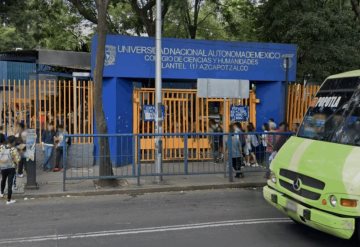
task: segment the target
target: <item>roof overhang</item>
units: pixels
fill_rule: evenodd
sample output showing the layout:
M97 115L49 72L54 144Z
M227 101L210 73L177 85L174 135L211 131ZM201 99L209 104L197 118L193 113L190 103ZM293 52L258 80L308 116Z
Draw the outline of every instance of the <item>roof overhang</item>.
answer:
M25 50L5 52L0 52L0 61L5 61L24 62L41 64L60 67L75 69L87 70L91 70L91 57L90 53L84 52L63 51L53 50L37 49L39 50Z

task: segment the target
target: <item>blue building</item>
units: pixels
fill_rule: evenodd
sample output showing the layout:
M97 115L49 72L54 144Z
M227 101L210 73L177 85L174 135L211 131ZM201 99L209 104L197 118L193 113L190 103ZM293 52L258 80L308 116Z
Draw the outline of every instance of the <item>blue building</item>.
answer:
M296 73L296 56L297 46L289 44L256 43L174 39L163 39L162 58L162 75L164 83L174 87L185 88L183 87L193 88L198 78L231 79L240 79L249 80L256 89L256 97L261 100L257 107L257 122L259 126L270 118L274 118L276 122L284 121L286 72L284 65L284 56L290 57L288 72L288 81L295 81ZM155 76L155 40L151 38L122 36L118 35L108 35L106 45L106 54L104 72L104 99L105 111L108 121L109 133L132 133L132 102L132 95L135 87L150 85ZM95 36L92 45L92 72L95 65L95 58L97 41Z
M260 102L256 107L256 120L258 129L270 118L274 118L278 122L283 121L285 117L285 96L286 80L295 82L296 72L296 59L297 46L290 44L256 43L195 40L165 38L162 42L162 72L163 88L195 88L198 78L227 79L238 79L249 80ZM151 38L116 35L107 35L103 88L104 109L108 125L109 133L133 133L133 92L138 87L153 87L155 74L155 40ZM97 39L95 37L92 43L92 72L95 65ZM111 143L112 154L118 150L116 143ZM285 56L288 60L288 66L285 66Z

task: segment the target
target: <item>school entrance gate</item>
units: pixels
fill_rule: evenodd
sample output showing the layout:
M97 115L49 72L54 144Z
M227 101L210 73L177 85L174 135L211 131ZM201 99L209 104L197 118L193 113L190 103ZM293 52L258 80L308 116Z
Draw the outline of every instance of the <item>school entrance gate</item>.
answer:
M231 100L197 98L197 90L187 89L164 89L162 93L164 109L164 121L163 129L164 133L174 134L174 136L163 137L163 159L172 161L177 160L182 160L184 157L184 136L176 136L176 134L187 133L209 133L209 120L213 119L217 122L221 121L224 110L224 105L227 109L226 122L230 124L230 105L240 105L249 107L249 122L256 124L256 105L259 101L253 91L250 91L249 99ZM155 89L141 88L143 89L135 89L133 93L133 128L134 134L151 134L155 133L155 125L154 121L146 121L143 110L144 106L155 105ZM210 139L206 136L195 135L188 139L189 160L201 160L211 158L210 145ZM142 136L140 139L140 146L142 161L153 161L155 153L154 137ZM226 133L229 131L229 127L224 125ZM247 122L242 123L247 125Z
M222 113L225 106L228 110L231 103L222 100L196 99L196 90L184 90L179 88L196 89L194 84L199 78L206 79L217 79L221 87L221 79L245 80L250 82L251 88L259 101L257 105L248 103L252 117L250 120L256 124L257 130L261 129L262 124L272 118L278 123L285 119L285 100L286 77L290 81L294 81L296 77L296 45L288 44L257 43L247 42L234 42L163 38L162 43L162 82L172 83L175 89L163 91L165 120L165 132L174 135L163 142L166 148L173 150L166 153L164 159L182 159L184 150L195 150L194 154L188 155L193 159L206 155L209 143L204 134L198 135L196 139L189 142L190 147L179 150L184 144L179 133L188 132L193 133L198 132L203 133L207 132L209 118L215 118ZM105 57L103 75L103 106L109 133L123 134L128 133L153 133L154 123L144 121L142 114L143 106L147 105L148 109L154 106L154 96L153 89L140 89L153 87L155 75L155 40L151 38L116 35L106 35ZM124 150L122 143L110 139L110 154L115 157L120 153L130 155L136 146L129 142L129 147ZM153 148L155 144L151 139L142 138L140 145L143 153L142 159L153 160ZM92 71L94 71L97 46L97 35L92 41ZM113 164L122 165L122 159L116 159ZM284 67L285 58L289 59L288 66Z

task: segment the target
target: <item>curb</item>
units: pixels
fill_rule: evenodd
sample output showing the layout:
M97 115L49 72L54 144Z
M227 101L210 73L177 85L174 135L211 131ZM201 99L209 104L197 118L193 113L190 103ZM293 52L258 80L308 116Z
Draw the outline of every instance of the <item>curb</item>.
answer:
M107 190L91 191L71 192L49 193L39 194L25 193L21 195L19 193L16 197L25 198L53 198L57 197L78 196L90 196L113 195L139 195L153 193L175 192L184 191L209 190L221 189L242 188L256 188L265 186L267 182L252 182L248 183L238 183L216 184L199 185L183 186L178 186L160 187L150 188L128 189L121 189Z

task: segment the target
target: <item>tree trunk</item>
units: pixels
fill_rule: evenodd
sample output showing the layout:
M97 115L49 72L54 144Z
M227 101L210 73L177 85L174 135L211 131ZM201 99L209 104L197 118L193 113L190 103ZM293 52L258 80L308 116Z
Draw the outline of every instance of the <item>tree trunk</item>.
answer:
M97 133L102 134L107 134L107 125L103 108L102 94L103 84L103 71L104 65L105 49L107 29L106 15L107 11L108 4L109 0L96 0L97 7L98 11L98 23L97 28L98 40L96 54L96 61L94 75L95 86L94 91L94 101L95 121ZM99 150L100 158L99 156L100 167L99 176L112 176L113 174L112 166L110 158L110 149L109 142L108 138L101 137L103 138L99 138Z

